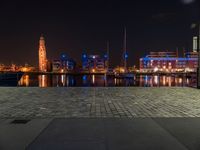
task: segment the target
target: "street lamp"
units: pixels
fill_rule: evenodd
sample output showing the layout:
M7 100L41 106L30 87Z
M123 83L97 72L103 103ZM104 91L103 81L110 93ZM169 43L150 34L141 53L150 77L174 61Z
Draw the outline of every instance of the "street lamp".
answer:
M198 58L198 62L197 75L197 88L200 89L200 23L198 23L198 35L197 46Z

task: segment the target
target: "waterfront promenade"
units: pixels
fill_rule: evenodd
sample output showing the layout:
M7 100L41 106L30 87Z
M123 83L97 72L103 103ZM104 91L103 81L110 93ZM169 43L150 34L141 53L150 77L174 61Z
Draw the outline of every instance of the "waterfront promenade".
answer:
M165 87L157 88L129 87L93 87L49 88L42 88L32 87L28 88L19 87L15 88L0 88L0 118L53 118L106 118L111 117L117 118L158 117L200 117L200 91L194 88L190 88L182 87L184 88L173 87L169 88Z
M190 88L184 87L180 88L176 87L169 88L165 87L157 88L129 87L105 87L51 88L40 88L36 87L24 88L20 87L12 88L1 87L0 90L0 150L36 149L49 150L53 149L82 150L130 150L134 149L141 150L199 150L200 146L200 91L194 88Z

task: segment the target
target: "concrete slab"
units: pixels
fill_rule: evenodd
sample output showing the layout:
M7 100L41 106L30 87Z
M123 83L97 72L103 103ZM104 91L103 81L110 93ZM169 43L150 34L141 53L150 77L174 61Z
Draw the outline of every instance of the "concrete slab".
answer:
M134 150L132 149L141 150L187 150L184 146L172 136L151 119L149 118L144 119L140 118L134 119L113 119L55 119L42 133L35 141L28 146L27 150L54 150L52 149L61 150L65 149L70 150Z
M179 140L177 141L179 141L185 145L188 149L193 150L199 150L200 148L200 118L164 118L166 119L160 118L155 118L154 120L162 127L166 130L173 136Z
M112 120L114 119L108 120L106 120L106 130L108 143L108 149L111 150L186 150L186 148L167 132L164 130L151 119L149 118L137 118L139 119Z
M54 119L52 122L46 129L27 149L34 150L32 149L43 150L57 150L61 149L70 150L80 150L78 149L85 150L105 150L105 145L104 138L105 140L104 129L104 122L100 119Z
M0 119L0 124L4 122L6 120L4 119Z
M0 150L22 150L38 136L41 132L51 121L51 119L35 119L31 120L25 124L11 124L11 122L15 119L8 119L0 122Z

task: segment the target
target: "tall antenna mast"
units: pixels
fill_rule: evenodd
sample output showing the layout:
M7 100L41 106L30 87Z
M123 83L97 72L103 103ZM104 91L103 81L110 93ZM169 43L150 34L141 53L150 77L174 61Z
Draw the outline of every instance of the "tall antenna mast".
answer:
M176 56L178 59L179 55L179 48L177 46L176 51Z
M109 68L109 64L110 54L109 55L110 51L109 53L110 49L110 45L108 40L107 43L107 72Z
M126 73L127 69L127 39L126 26L124 29L124 41L123 52L124 50L123 54L124 64L124 69Z

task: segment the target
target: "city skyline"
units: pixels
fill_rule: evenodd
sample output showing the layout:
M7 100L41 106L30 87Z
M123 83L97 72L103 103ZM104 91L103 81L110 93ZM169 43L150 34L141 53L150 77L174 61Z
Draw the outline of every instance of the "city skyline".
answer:
M47 45L47 58L54 59L64 52L80 63L82 51L85 49L92 54L103 54L106 52L107 40L110 44L110 61L111 67L119 65L119 58L122 59L123 49L123 34L124 28L126 25L127 33L127 50L129 55L128 66L139 65L139 58L145 56L145 54L151 51L175 51L178 46L180 53L181 53L184 47L187 50L192 50L192 35L194 35L195 31L191 30L190 25L199 19L198 13L198 9L199 2L192 1L190 2L181 0L171 1L165 1L161 2L157 1L149 2L148 1L138 2L120 1L122 2L106 1L99 1L95 3L89 0L84 2L78 1L77 0L78 6L73 2L62 2L64 1L53 2L41 1L39 6L38 1L30 2L19 1L17 2L2 2L0 15L3 23L0 26L1 35L0 36L0 42L1 46L0 51L1 55L0 56L1 63L9 64L12 62L20 64L28 63L37 66L38 62L38 57L37 53L38 49L38 37L43 33L45 37Z

